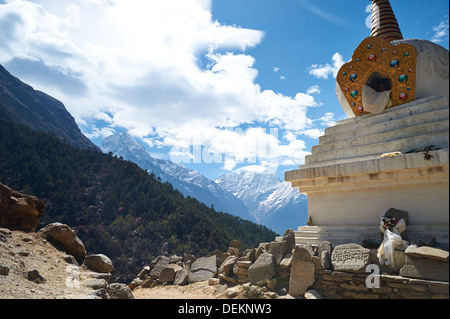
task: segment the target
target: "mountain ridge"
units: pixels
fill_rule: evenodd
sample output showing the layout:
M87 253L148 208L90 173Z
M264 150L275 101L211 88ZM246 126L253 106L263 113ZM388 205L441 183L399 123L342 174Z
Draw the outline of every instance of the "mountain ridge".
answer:
M257 222L266 226L279 233L283 233L287 229L295 229L299 226L305 225L308 213L307 206L307 197L299 193L298 189L292 188L290 183L282 181L273 173L267 170L262 172L249 169L240 169L229 174L223 174L214 181L224 189L232 193L237 197L242 200L249 210L250 214L255 218Z
M176 189L185 195L195 198L208 206L213 206L216 211L226 212L244 219L254 221L243 203L231 193L225 191L214 182L202 175L197 171L191 170L167 160L153 158L145 149L142 145L133 138L126 132L112 135L104 139L100 148L103 152L107 153L111 152L115 155L135 163L142 168L154 174L164 182L169 182Z
M90 148L99 151L101 150L82 133L71 114L68 112L63 103L43 92L34 89L29 85L14 76L0 64L0 104L9 112L9 116L8 120L13 120L16 122L27 125L36 130L40 130L53 133L71 145L85 149Z

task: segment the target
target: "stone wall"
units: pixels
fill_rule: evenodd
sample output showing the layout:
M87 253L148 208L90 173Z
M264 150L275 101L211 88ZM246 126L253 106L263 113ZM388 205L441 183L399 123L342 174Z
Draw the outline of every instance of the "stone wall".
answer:
M443 282L408 278L399 276L383 274L379 276L380 283L379 288L367 288L366 281L369 274L359 273L340 272L330 270L316 269L315 280L314 284L310 288L317 290L325 299L449 299L449 286L448 282Z

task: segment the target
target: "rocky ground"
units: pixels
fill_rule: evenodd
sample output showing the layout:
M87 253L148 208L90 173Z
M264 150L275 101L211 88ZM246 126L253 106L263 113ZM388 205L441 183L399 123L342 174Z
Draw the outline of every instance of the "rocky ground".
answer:
M57 249L53 245L43 238L41 233L28 233L20 231L10 231L1 227L0 232L0 299L90 299L95 289L88 285L92 272L83 265L78 267L65 261L67 254ZM234 287L223 285L211 285L205 281L183 286L171 285L159 285L152 288L138 288L132 291L135 299L216 299L245 298L246 294L241 285ZM30 280L28 273L36 274L36 270L38 274L34 280ZM258 294L264 294L260 290ZM74 279L79 277L79 281Z
M89 271L82 266L78 268L81 279L78 286L75 279L77 274L74 271L74 266L65 261L67 254L57 249L48 242L42 238L41 233L27 233L19 231L10 231L3 228L0 231L0 299L75 299L88 298L93 291L92 288L83 284L88 279Z

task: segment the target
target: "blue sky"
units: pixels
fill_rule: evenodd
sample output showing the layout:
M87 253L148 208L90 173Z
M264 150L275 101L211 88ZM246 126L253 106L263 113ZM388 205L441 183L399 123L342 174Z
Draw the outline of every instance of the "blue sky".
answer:
M336 1L322 0L54 0L19 1L15 0L0 0L0 63L22 80L62 101L75 118L83 133L99 145L104 137L116 132L128 131L142 142L153 156L179 162L212 178L246 166L270 169L282 177L286 170L294 169L304 163L304 158L317 143L325 128L346 117L335 96L335 74L340 66L351 58L353 52L361 41L371 34L366 22L370 14L370 2L358 0ZM392 5L404 37L430 40L448 48L449 36L449 3L444 0L433 0L430 5L418 0L391 0Z

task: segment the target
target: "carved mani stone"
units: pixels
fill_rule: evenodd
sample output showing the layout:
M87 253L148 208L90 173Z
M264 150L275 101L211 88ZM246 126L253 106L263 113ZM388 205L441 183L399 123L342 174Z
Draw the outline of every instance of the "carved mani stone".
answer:
M334 270L338 271L355 272L359 272L364 273L369 262L370 250L363 247L357 244L346 244L335 247L331 255L331 262Z

